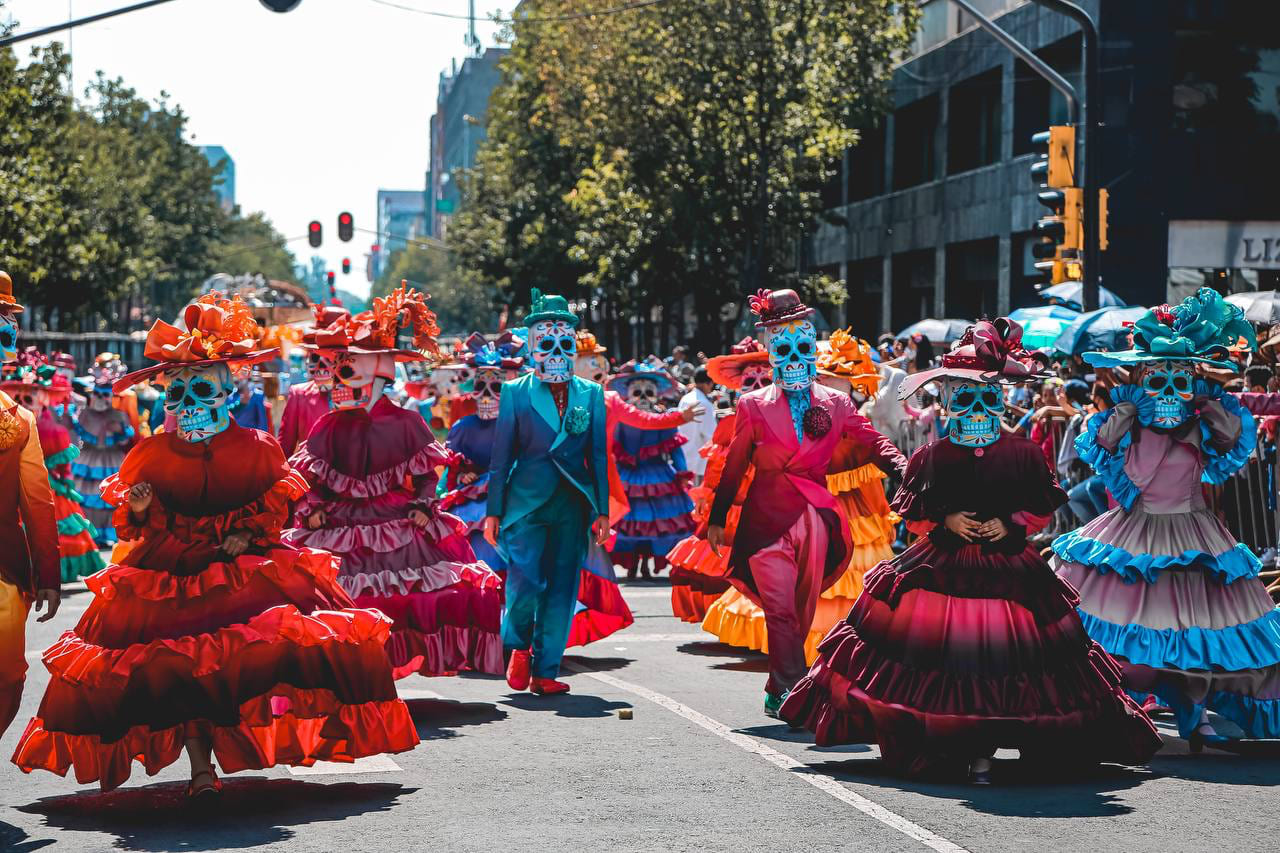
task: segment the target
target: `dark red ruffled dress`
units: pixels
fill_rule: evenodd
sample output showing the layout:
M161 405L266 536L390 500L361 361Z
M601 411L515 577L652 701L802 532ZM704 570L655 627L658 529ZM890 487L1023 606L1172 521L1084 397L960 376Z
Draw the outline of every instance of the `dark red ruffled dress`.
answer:
M450 460L451 453L435 439L421 416L382 397L368 410L332 411L319 420L289 461L311 481L311 489L295 509L294 526L284 537L288 543L326 549L341 558L340 583L361 607L377 608L394 621L387 648L397 679L412 674L449 675L466 669L495 674L504 671L501 637L502 581L488 566L478 560L469 543L466 523L444 510L437 495L438 469ZM307 519L319 508L327 518L321 529L308 530ZM421 510L430 521L421 529L408 519L412 510Z
M1151 723L1120 686L1120 672L1114 660L1086 634L1075 608L1079 598L1026 541L1027 531L1038 529L1065 500L1037 444L1006 435L979 455L943 439L919 449L912 458L893 506L922 537L900 555L868 572L863 592L844 621L836 625L819 647L819 658L781 708L784 719L815 731L818 744L879 743L884 761L902 772L915 773L991 755L998 748L1018 748L1026 755L1082 761L1145 762L1160 748L1160 739ZM955 511L975 511L979 521L1001 518L1011 533L1002 541L967 544L941 525L944 517Z
M136 760L152 775L178 759L188 736L208 737L218 766L225 772L356 758L411 749L419 741L405 704L398 699L385 649L392 623L378 611L358 609L338 584L336 559L324 551L282 545L279 538L290 501L305 492L306 482L289 467L274 437L233 424L207 443L191 444L170 432L146 439L127 455L119 472L104 484L104 498L115 507L113 522L127 540L137 540L123 561L85 579L95 597L77 626L46 651L43 659L52 677L36 718L29 723L12 760L25 771L42 768L63 775L73 766L77 781L112 789L126 781ZM129 513L127 491L142 481L153 485L153 501L141 525ZM248 552L229 559L218 545L231 531L251 535Z

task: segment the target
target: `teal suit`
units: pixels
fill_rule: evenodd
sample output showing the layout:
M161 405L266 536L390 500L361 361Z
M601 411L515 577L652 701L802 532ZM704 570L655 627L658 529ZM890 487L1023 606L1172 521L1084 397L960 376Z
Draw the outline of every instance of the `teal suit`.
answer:
M570 378L566 415L561 419L550 390L532 374L503 384L490 465L487 514L501 518L499 550L508 563L502 634L506 650L533 649L533 676L545 678L557 677L576 603L579 576L585 560L591 520L608 514L607 437L603 389L597 384L576 377Z

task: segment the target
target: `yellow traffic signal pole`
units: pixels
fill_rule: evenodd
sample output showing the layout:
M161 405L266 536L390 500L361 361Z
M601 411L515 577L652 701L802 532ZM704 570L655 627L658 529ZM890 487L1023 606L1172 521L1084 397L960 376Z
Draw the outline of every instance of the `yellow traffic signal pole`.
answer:
M1090 95L1097 97L1100 91L1098 68L1099 54L1097 28L1084 10L1066 0L1034 0L1037 4L1069 16L1078 22L1083 32L1085 79L1085 97L1079 98L1074 88L1046 62L992 21L968 0L951 0L974 18L978 24L1062 93L1067 102L1069 121L1072 125L1082 124L1084 133L1078 134L1078 158L1083 194L1083 272L1081 301L1084 312L1098 308L1098 197L1096 160L1097 156L1095 125L1091 118Z

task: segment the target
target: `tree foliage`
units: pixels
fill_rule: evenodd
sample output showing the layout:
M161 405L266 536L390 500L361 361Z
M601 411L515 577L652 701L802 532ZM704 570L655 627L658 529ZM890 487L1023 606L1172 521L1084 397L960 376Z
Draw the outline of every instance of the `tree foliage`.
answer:
M296 270L294 255L287 248L285 238L260 211L245 217L237 215L227 216L220 226L218 241L211 246L209 263L216 271L236 275L261 273L265 278L286 281L302 281Z
M583 10L585 0L529 0L511 30L512 48L490 106L487 140L465 185L465 203L447 235L464 267L523 302L530 287L565 290L602 308L605 338L611 337L611 321L663 311L692 294L699 346L719 347L727 330L721 309L760 287L792 286L811 289L810 298L831 298L835 287L797 271L797 247L821 213L820 188L835 174L842 154L886 107L890 69L907 47L918 16L915 4L837 0L672 0L637 11L547 23L547 18ZM587 0L587 6L609 7L609 0Z
M371 296L384 296L403 281L430 296L430 308L437 314L437 322L444 334L464 336L473 331L492 331L497 325L498 306L494 303L492 287L485 284L479 276L460 269L455 260L449 253L437 247L418 242L410 242L406 248L395 252L371 291Z

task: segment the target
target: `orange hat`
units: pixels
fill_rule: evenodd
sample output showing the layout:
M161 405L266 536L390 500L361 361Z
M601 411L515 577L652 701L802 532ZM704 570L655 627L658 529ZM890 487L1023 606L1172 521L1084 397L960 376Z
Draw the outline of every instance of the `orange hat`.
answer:
M832 332L830 339L820 343L816 370L823 375L848 380L853 386L861 386L869 397L875 393L879 385L880 375L871 357L871 348L869 344L853 336L848 329L840 329Z
M762 344L753 338L748 337L732 347L729 354L718 356L710 359L706 366L711 379L717 384L735 390L742 386L742 374L745 368L752 364L768 364L769 360L768 353Z
M22 313L24 309L22 305L16 302L13 295L13 283L11 277L5 272L0 269L0 310L12 314Z

